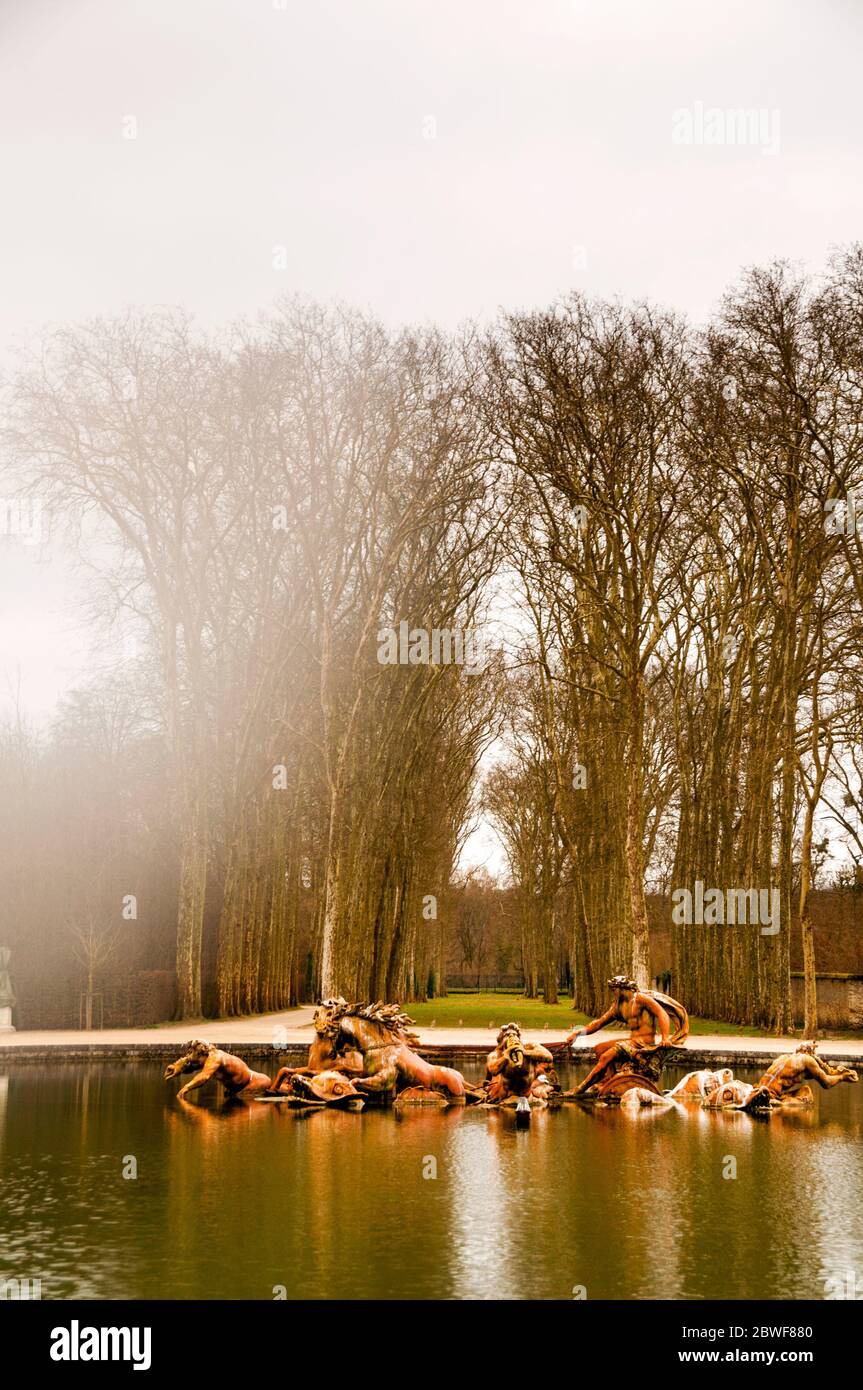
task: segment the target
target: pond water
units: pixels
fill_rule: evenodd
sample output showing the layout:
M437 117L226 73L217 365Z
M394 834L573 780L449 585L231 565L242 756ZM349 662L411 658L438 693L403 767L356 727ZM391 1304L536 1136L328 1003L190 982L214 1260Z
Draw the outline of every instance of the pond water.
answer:
M517 1130L513 1114L469 1109L302 1113L274 1104L218 1105L218 1093L185 1110L172 1099L175 1087L162 1084L160 1065L63 1064L0 1066L0 1279L41 1279L42 1298L273 1299L281 1285L289 1298L567 1299L582 1285L589 1299L823 1298L830 1279L863 1278L863 1086L841 1086L817 1096L815 1109L759 1118L736 1113L593 1110L574 1105L534 1114L529 1130Z

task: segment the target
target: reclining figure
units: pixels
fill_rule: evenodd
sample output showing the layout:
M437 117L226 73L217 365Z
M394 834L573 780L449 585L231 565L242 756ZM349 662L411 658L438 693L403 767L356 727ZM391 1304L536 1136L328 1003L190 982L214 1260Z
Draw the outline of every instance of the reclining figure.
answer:
M620 1107L624 1110L638 1111L644 1107L650 1107L659 1106L677 1108L677 1101L673 1099L671 1094L661 1094L640 1086L633 1086L626 1090L620 1098Z
M773 1061L763 1075L754 1085L738 1080L731 1080L723 1083L705 1096L704 1105L710 1109L731 1108L752 1111L768 1110L783 1106L813 1105L814 1098L809 1082L814 1081L826 1090L842 1082L854 1083L859 1079L856 1071L845 1065L834 1065L815 1056L817 1043L809 1040L800 1043L794 1053L784 1054Z
M817 1043L812 1040L801 1041L793 1053L782 1055L774 1060L753 1088L742 1107L748 1110L768 1108L777 1104L811 1105L815 1101L809 1082L815 1082L826 1090L843 1082L856 1083L859 1079L857 1072L845 1064L834 1065L816 1056Z
M704 1100L717 1088L733 1080L733 1073L730 1067L714 1071L705 1069L688 1072L675 1087L667 1093L668 1097L678 1100Z
M166 1067L163 1080L167 1081L180 1074L191 1071L197 1072L177 1093L177 1099L184 1099L188 1093L201 1087L211 1080L222 1082L229 1098L251 1099L271 1086L270 1077L252 1070L241 1058L222 1050L212 1043L198 1039L188 1043L182 1056Z
M751 1084L740 1080L728 1079L704 1097L703 1104L706 1108L717 1109L740 1109L748 1099L754 1089Z
M280 1094L287 1094L290 1102L297 1105L330 1106L353 1109L361 1109L364 1104L363 1098L349 1077L336 1070L324 1070L311 1075L298 1070L292 1077L288 1088L283 1087Z

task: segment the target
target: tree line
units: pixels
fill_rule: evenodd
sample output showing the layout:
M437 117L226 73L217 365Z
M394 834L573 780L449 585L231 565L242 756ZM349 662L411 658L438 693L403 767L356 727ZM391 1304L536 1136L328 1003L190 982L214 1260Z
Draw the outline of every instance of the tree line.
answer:
M65 700L51 728L36 733L14 712L0 735L3 850L0 887L21 940L59 963L74 949L92 964L112 944L130 959L175 970L178 1017L267 1011L322 994L407 1000L444 990L453 938L465 928L459 874L465 840L481 815L498 829L519 906L515 933L526 990L553 999L564 974L580 1007L597 1009L613 972L649 979L648 889L775 893L778 929L711 918L674 925L674 988L694 1013L786 1029L790 1024L790 934L800 932L807 975L807 1025L814 1024L814 949L809 904L828 822L856 862L860 849L862 528L856 529L855 490L863 484L860 405L863 251L840 251L817 279L780 264L746 272L705 329L651 306L596 303L579 296L454 336L431 329L392 331L359 312L288 300L255 321L207 335L180 312L136 312L45 333L5 383L4 473L31 494L89 568L89 619L105 653L99 673Z

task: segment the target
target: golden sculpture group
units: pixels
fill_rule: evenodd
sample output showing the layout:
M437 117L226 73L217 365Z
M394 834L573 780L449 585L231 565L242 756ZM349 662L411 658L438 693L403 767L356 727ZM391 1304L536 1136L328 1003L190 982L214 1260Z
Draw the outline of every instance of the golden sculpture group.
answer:
M189 1042L182 1056L166 1068L165 1081L190 1071L195 1073L177 1093L180 1100L209 1081L221 1082L229 1096L245 1100L274 1101L303 1108L326 1106L361 1110L367 1100L391 1101L398 1107L468 1104L524 1110L572 1101L621 1105L627 1109L650 1105L672 1107L683 1101L699 1101L706 1107L764 1111L814 1103L810 1082L828 1089L840 1083L858 1081L856 1070L817 1058L815 1041L800 1042L793 1052L777 1057L754 1085L735 1079L730 1069L690 1071L669 1093L659 1089L666 1058L689 1036L689 1019L684 1007L665 993L639 989L635 981L621 974L608 982L615 998L606 1013L550 1047L524 1041L517 1023L504 1024L487 1059L485 1079L478 1086L467 1082L459 1071L425 1060L410 1019L396 1004L350 1004L342 998L324 1000L314 1015L315 1035L305 1067L283 1067L274 1078L252 1070L243 1060L200 1039ZM575 1040L616 1022L627 1026L629 1037L605 1039L595 1045L596 1061L587 1076L571 1091L563 1091L554 1065L556 1053L566 1053Z

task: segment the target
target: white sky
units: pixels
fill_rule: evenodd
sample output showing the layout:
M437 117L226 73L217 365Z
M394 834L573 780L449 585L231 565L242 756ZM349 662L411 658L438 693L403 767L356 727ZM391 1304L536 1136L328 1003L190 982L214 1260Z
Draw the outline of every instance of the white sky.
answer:
M304 0L146 0L0 0L0 152L4 211L0 223L0 359L9 364L16 336L52 322L117 311L131 302L184 304L207 322L256 312L285 290L356 302L392 321L488 318L500 308L543 304L574 286L599 295L649 296L702 318L742 265L782 255L817 269L832 246L861 236L863 196L859 165L862 7L854 0L732 0L714 7L675 0ZM33 548L0 534L0 709L8 682L20 680L24 707L43 719L82 665L87 650L75 625L76 586L55 543ZM708 107L779 111L780 151L673 143L671 113L699 102ZM285 246L286 270L273 269L275 246ZM124 118L137 121L137 139L124 139Z

